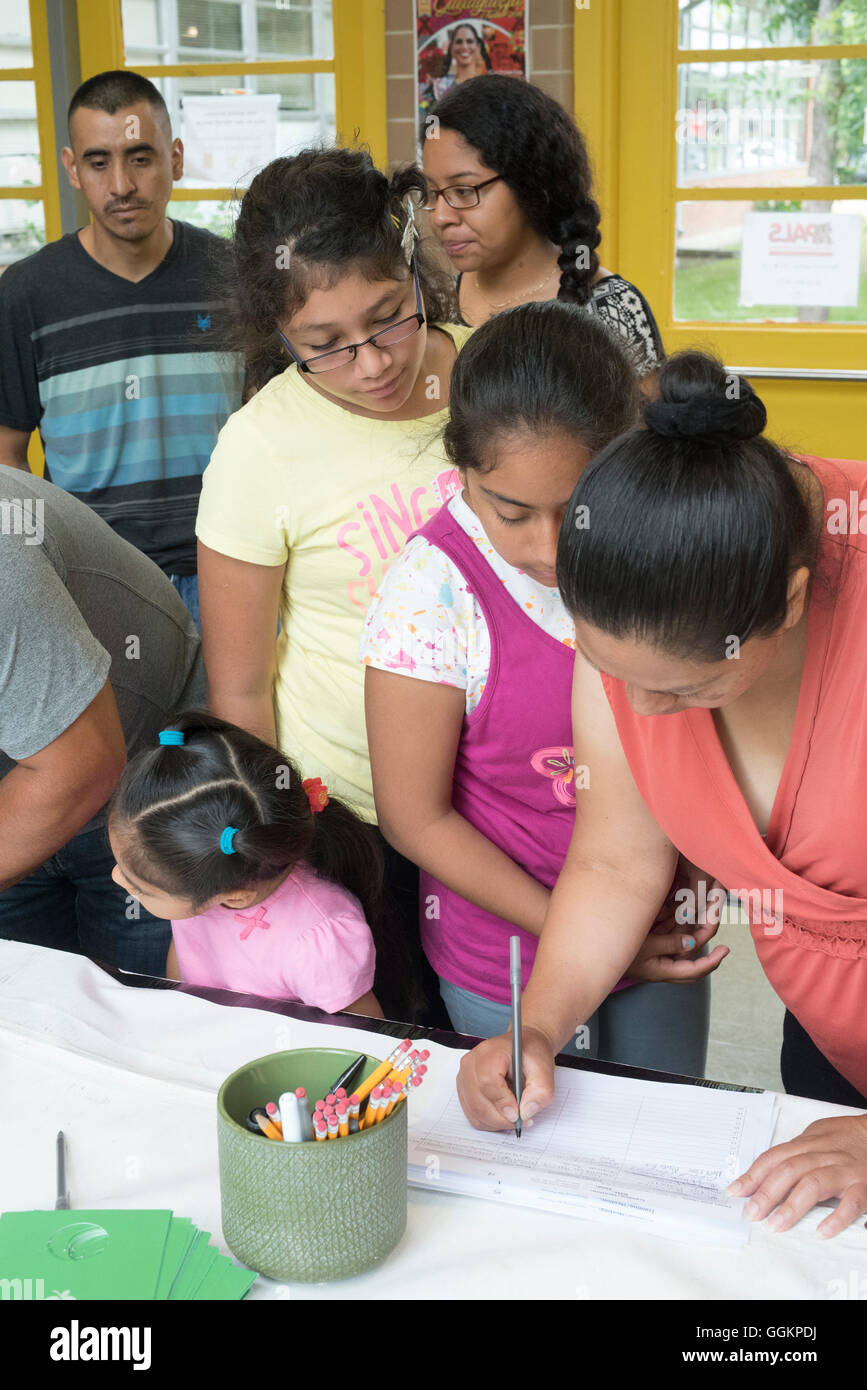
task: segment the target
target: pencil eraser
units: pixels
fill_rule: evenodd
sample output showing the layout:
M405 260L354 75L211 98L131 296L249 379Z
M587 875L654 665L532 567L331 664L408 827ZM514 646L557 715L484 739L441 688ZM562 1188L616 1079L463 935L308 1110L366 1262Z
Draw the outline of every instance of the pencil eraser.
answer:
M349 1106L347 1101L344 1099L339 1101L336 1108L336 1112L339 1116L343 1116L348 1112Z
M411 1038L406 1038L400 1045L400 1050L405 1052L411 1046L412 1040Z
M430 1051L427 1049L425 1049L420 1052L420 1058L423 1062L427 1060L430 1055Z
M341 1087L334 1093L338 1100L344 1100L346 1097L346 1092L345 1088Z
M354 1093L348 1098L350 1105L360 1104L360 1099L358 1093Z
M382 1092L382 1086L378 1084L371 1092L371 1097L376 1099L380 1099Z
M298 1087L295 1091L295 1095L300 1099L306 1098L306 1089L303 1087Z
M410 1079L410 1084L414 1087L419 1087L422 1083L422 1078L419 1076L415 1076Z
M330 1092L325 1098L326 1104L333 1105L336 1099L335 1094Z

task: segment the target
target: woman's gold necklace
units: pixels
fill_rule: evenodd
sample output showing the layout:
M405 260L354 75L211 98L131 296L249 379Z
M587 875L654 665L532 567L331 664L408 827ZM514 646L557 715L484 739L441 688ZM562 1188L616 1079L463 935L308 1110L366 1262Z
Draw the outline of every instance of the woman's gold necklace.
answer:
M517 300L533 294L546 285L558 269L556 265L539 284L528 290L522 291L509 297L505 301L495 302L491 301L480 289L477 272L474 272L474 278L475 288L480 297L491 307L496 309L503 307Z

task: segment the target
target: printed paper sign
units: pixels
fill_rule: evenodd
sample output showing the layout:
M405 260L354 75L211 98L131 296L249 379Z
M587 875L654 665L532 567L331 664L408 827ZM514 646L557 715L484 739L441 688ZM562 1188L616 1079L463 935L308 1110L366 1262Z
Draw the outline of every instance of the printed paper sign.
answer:
M183 100L182 136L185 153L185 174L196 180L205 180L216 186L234 186L238 181L249 182L252 175L273 159L276 153L279 94L242 94L225 96L185 96Z
M744 214L740 305L857 306L858 300L863 218L854 214L751 212Z

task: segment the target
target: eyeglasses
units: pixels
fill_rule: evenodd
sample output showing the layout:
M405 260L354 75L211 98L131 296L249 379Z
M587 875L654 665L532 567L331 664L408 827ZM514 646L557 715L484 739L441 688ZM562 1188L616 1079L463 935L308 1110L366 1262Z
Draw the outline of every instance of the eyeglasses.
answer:
M448 206L454 209L459 209L477 206L480 202L480 190L499 180L502 176L497 175L477 185L453 185L444 189L436 190L428 188L425 200L422 205L425 211L434 211L440 196L444 198Z
M395 323L372 335L361 343L346 346L302 360L279 329L278 334L283 344L298 365L300 371L315 374L326 372L348 364L354 360L360 348L369 344L377 348L384 348L402 341L416 333L425 322L417 269L413 266L413 274L416 296L416 313Z

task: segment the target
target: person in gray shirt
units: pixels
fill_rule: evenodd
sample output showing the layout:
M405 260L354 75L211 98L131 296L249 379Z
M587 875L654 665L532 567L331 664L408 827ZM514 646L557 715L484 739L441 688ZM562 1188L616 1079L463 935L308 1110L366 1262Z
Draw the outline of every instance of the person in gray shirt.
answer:
M124 969L162 976L171 937L171 924L154 918L111 879L114 864L105 829L105 808L129 756L152 742L179 709L205 706L206 687L199 634L188 611L169 580L152 560L115 533L93 510L53 484L13 467L0 466L0 937L86 953Z

